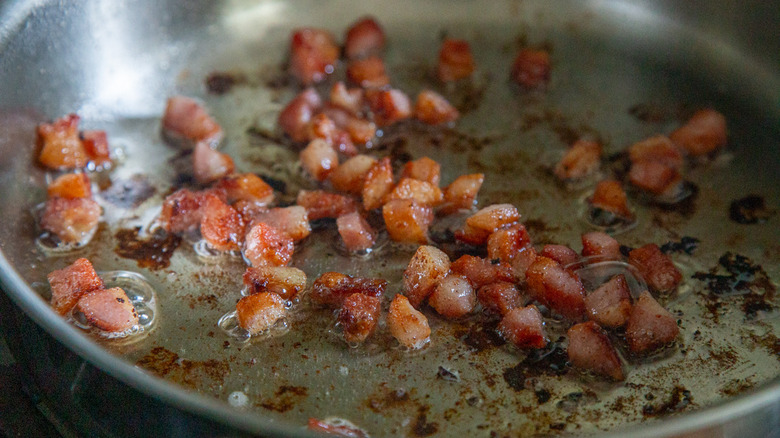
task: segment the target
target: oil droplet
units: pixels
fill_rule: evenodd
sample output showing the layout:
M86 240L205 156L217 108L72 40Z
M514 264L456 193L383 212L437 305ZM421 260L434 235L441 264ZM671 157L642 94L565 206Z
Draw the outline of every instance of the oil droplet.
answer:
M235 391L228 395L228 404L233 407L240 408L246 407L248 404L248 400L249 400L247 395L241 391Z
M619 261L604 261L603 258L597 257L587 257L566 266L565 269L570 269L578 274L586 290L591 292L608 281L613 277L620 274L624 275L632 296L635 300L643 291L648 290L647 286L641 275L635 267L627 263Z
M221 251L214 248L204 239L201 239L194 243L193 248L195 252L200 258L202 260L211 263L215 263L223 261L227 258L234 258L243 257L242 253L238 251Z

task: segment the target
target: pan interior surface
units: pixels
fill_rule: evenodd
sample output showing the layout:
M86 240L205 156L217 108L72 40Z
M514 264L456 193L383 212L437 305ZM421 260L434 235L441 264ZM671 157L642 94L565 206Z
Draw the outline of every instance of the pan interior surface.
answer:
M681 417L778 382L780 374L780 299L775 295L780 269L777 168L780 164L780 63L753 51L766 47L695 21L682 6L679 18L669 15L676 3L608 2L418 2L222 1L218 2L69 3L8 4L4 13L27 17L2 28L0 71L0 89L0 198L6 201L6 220L0 231L3 254L32 288L46 298L46 274L84 256L101 272L122 270L141 273L156 292L158 312L154 329L135 342L96 340L113 354L191 391L220 401L270 422L304 426L310 417L345 417L375 436L521 435L599 432L641 423L635 433L647 433L662 418ZM280 182L277 200L293 204L298 190L317 187L301 172L296 153L275 130L278 113L299 90L284 71L290 32L300 26L325 27L340 37L348 25L369 12L384 26L389 41L385 61L394 85L413 96L426 87L436 89L458 105L463 115L453 128L430 128L412 124L387 129L369 154L400 159L428 156L441 162L444 185L463 173L483 172L486 176L478 206L502 203L516 204L536 244L559 243L580 249L580 234L592 230L582 215L593 186L563 187L549 172L571 142L582 136L599 140L609 158L639 140L675 129L696 109L710 107L724 113L729 125L729 146L716 159L691 165L685 177L696 189L696 196L672 209L633 200L638 225L616 236L624 246L697 240L696 249L671 255L685 279L676 293L658 298L678 319L681 334L674 346L651 358L637 359L622 351L627 381L615 384L565 367L565 344L532 363L528 353L508 347L477 316L453 324L427 311L433 332L431 345L416 353L398 349L383 322L363 346L351 349L340 337L331 312L312 307L304 295L282 332L246 343L233 338L217 325L221 317L236 307L246 263L239 257L203 258L186 239L174 251L168 264L144 264L118 250L137 227L143 230L156 218L161 201L189 172L191 156L163 141L159 123L167 97L177 94L199 97L227 133L220 150L234 158L238 171L255 172ZM122 158L115 168L97 177L105 217L92 243L77 252L49 254L34 245L38 231L32 212L46 197L46 173L34 164L35 125L77 111L87 129L104 129ZM296 251L292 265L306 271L309 285L322 272L333 271L388 280L384 309L402 288L401 275L415 248L386 242L366 257L347 256L338 247L336 230L327 226L317 230ZM442 87L432 76L442 35L465 39L471 43L478 69L468 87ZM544 92L523 92L506 79L515 53L523 45L549 49L553 66L551 83ZM751 196L760 197L770 212L761 224L740 224L729 218L731 202ZM112 187L142 182L152 195L137 206L120 206L106 195ZM780 43L769 6L756 6L756 32ZM207 93L206 78L215 73L241 79L224 94ZM743 289L721 292L705 279L745 273ZM566 324L547 321L552 341L566 333ZM728 270L738 261L746 271ZM41 306L44 317L57 318Z

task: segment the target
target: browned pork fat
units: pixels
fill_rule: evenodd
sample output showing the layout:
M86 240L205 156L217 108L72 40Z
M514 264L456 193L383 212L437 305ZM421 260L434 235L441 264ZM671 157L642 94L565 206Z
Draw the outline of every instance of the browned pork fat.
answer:
M55 169L83 168L88 164L89 157L79 136L78 127L80 117L75 114L70 114L50 123L42 123L37 128L37 145L39 149L38 162L45 167Z
M578 140L570 147L554 169L554 173L560 180L573 180L583 178L593 173L598 169L602 152L601 145L595 141L583 140Z
M703 109L694 113L690 119L682 126L669 135L670 140L683 149L689 156L701 156L706 155L726 145L727 141L727 130L725 117L720 113L711 109Z
M184 187L169 195L164 199L161 212L159 217L159 221L164 229L170 233L180 233L197 229L200 224L202 216L202 207L209 196L219 196L219 192L192 192Z
M477 292L477 297L479 302L483 307L487 311L495 313L499 315L505 315L513 309L522 305L522 298L517 288L513 283L504 281L496 281L496 282L488 284L479 288Z
M450 214L460 210L468 210L472 208L476 205L476 198L484 180L484 174L474 174L462 175L457 178L443 190L444 203L439 210L444 214Z
M397 294L391 303L387 320L388 327L393 337L406 347L412 349L418 349L429 342L431 331L426 317L422 313L415 309L405 296Z
M277 294L269 292L262 292L243 297L239 300L236 306L237 317L239 326L248 331L251 335L255 335L265 331L273 327L277 321L286 316L286 309L284 300Z
M401 174L401 178L409 178L426 182L434 186L438 187L440 181L441 167L439 163L428 157L423 157L419 159L407 162L402 169Z
M651 290L655 291L664 292L674 289L682 280L682 275L668 256L662 253L657 245L653 244L648 244L630 251L628 261L638 269L643 278L647 283Z
M586 233L581 236L582 246L583 244L582 256L585 257L599 256L605 259L616 260L621 257L619 242L606 233L598 231L594 231Z
M104 165L111 162L109 145L106 132L101 130L85 130L80 133L80 135L85 151L91 162L98 166Z
M655 195L662 195L675 191L682 181L680 170L683 164L683 155L667 137L658 135L633 144L628 150L631 163L631 167L629 171L629 181L639 188Z
M419 308L422 303L432 292L437 283L445 277L450 269L450 261L447 255L442 251L435 247L427 245L422 245L416 251L403 273L404 293L413 307Z
M379 56L371 56L364 58L349 61L347 66L346 75L350 83L365 88L380 88L389 85L390 80L386 73L384 62Z
M550 74L551 66L548 52L544 50L537 50L525 48L520 50L515 59L511 71L511 78L520 85L528 89L544 87L550 79Z
M371 168L377 163L376 159L367 155L359 154L350 158L342 163L330 174L328 178L335 189L339 191L355 194L361 194L365 183L366 176Z
M486 243L491 233L499 229L516 223L519 219L520 215L516 208L510 204L495 204L486 207L478 211L468 218L466 220L464 227L455 232L455 237L459 240L472 245L481 245Z
M389 235L395 241L407 243L425 244L428 240L428 229L434 218L434 216L432 208L418 204L410 199L404 199L400 200L392 200L384 204L382 212L386 228Z
M289 207L281 207L273 208L257 213L252 216L252 224L259 222L263 222L286 234L295 241L299 241L310 235L311 228L307 211L303 206L291 206Z
M435 309L438 313L446 318L453 319L462 317L469 313L474 307L476 303L476 296L473 288L469 282L464 278L458 275L449 275L437 283L428 299L428 304Z
M321 98L313 88L307 88L300 93L283 108L278 117L278 124L284 132L295 142L303 142L309 140L309 124L314 116L322 106Z
M267 205L273 202L274 198L273 188L269 185L260 177L252 173L236 174L220 179L214 187L225 192L229 202L242 201L248 201L260 205Z
M358 87L347 88L343 81L337 81L331 88L329 95L329 104L347 112L347 116L355 116L360 113L363 105L364 91ZM329 115L337 125L342 125L339 120ZM349 120L346 116L343 121L344 125Z
M375 235L374 231L365 219L357 212L353 212L339 217L336 222L338 231L347 250L350 251L362 251L372 248L375 242Z
M498 281L514 282L514 278L511 266L502 262L496 262L467 254L462 256L453 262L450 267L451 272L463 277L476 289L491 283Z
M388 90L368 90L366 93L366 98L374 117L374 122L379 126L387 126L404 119L411 117L412 113L412 106L409 98L403 91L396 89L390 89Z
M46 200L40 223L41 228L58 237L62 242L71 243L83 243L94 231L98 224L102 210L98 203L90 198L75 198L71 199L57 197Z
M542 256L550 258L558 262L562 267L577 262L579 258L578 254L572 249L564 245L548 244L543 247L541 254Z
M210 183L233 173L235 166L231 157L213 149L209 143L204 141L201 141L196 144L193 154L193 169L195 178L199 183L204 184Z
M289 72L305 86L323 81L329 74L333 72L334 66L339 56L340 50L331 34L326 30L307 27L296 30L292 33L291 38Z
M384 49L386 39L384 31L377 21L372 17L368 16L361 19L351 25L345 34L344 55L348 58L355 58L364 57L370 55L379 55Z
M128 331L138 324L138 315L132 303L127 296L124 290L118 287L107 289L100 289L85 293L78 301L76 308L78 312L82 313L90 325L107 332L118 333Z
M524 225L518 223L508 227L497 230L490 234L487 241L487 251L489 260L497 260L508 263L512 261L519 253L532 245L531 239Z
M670 343L677 337L679 330L673 315L661 306L648 291L644 291L637 299L632 308L626 327L625 336L630 350L635 353L643 353L651 351Z
M368 211L381 207L383 205L385 197L392 191L394 183L392 165L389 157L385 157L374 164L366 174L362 191L363 207Z
M244 241L245 224L239 212L229 205L225 203L218 197L213 195L207 197L203 204L202 214L200 224L201 235L214 249L222 251L238 250Z
M86 173L68 173L59 176L50 183L47 187L47 194L49 198L57 197L66 198L89 198L92 196L91 183L90 179Z
M436 72L439 79L443 82L455 81L470 77L475 68L475 63L468 42L464 40L445 38L442 42L440 50Z
M626 194L620 182L613 180L605 180L599 182L596 187L593 194L588 200L590 206L601 209L628 220L633 219L634 215L628 205Z
M309 220L315 220L323 218L337 218L341 216L358 210L358 204L353 198L344 195L317 190L310 191L306 190L302 190L298 193L296 201L298 205L304 207L308 215Z
M70 265L62 269L50 272L47 277L52 293L51 304L55 311L61 315L67 315L73 308L81 297L86 293L104 288L104 284L102 280L95 271L90 261L85 258L79 258Z
M629 288L624 275L620 274L615 276L592 292L585 297L585 305L590 319L596 322L602 327L615 328L625 325L629 317L631 310L631 297Z
M584 288L578 276L570 271L564 270L558 262L546 257L538 256L526 271L526 281L530 292L534 299L549 307L554 311L571 320L581 320L585 313L584 296Z
M375 330L380 314L380 298L376 296L372 296L361 293L353 293L345 298L342 304L339 312L338 321L342 327L345 341L350 344L355 344L362 343Z
M244 248L244 255L253 267L266 266L285 266L290 262L294 249L294 244L292 239L285 233L280 231L274 227L262 222L252 225L245 237Z
M569 359L575 367L591 371L597 374L609 377L615 380L620 381L624 379L624 375L621 362L607 335L599 325L592 321L577 324L570 328L567 333L569 340L567 351Z
M250 293L270 292L278 295L285 300L291 300L306 287L306 274L299 268L289 267L261 266L259 267L248 267L243 276L243 282L249 289Z
M429 207L434 207L440 204L443 199L443 195L441 191L437 186L427 182L409 178L402 178L395 187L386 197L384 201L386 203L390 201L407 199L412 200L419 205Z
M460 117L458 110L448 101L442 95L430 90L423 90L418 94L414 108L414 114L415 118L427 124L432 125L454 122Z
M346 298L354 293L358 293L374 297L381 297L387 285L386 280L375 278L370 278L354 277L336 272L326 272L316 279L314 282L310 296L312 301L316 304L322 305L334 308L340 307Z
M544 328L544 323L541 314L533 304L525 307L518 307L511 310L505 315L499 324L498 329L499 333L507 340L519 348L542 348L547 345L548 341Z
M207 112L205 108L192 98L181 96L175 96L168 99L165 111L162 120L162 126L165 135L175 140L187 140L193 143L202 142L215 146L221 139L223 135L222 129L219 125Z
M324 181L328 178L329 174L335 170L339 164L337 151L326 141L320 138L314 138L300 153L301 166L315 179L319 181Z

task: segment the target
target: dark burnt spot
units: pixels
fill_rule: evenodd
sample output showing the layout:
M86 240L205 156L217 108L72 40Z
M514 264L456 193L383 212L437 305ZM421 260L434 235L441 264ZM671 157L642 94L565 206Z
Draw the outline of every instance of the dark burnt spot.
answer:
M559 231L559 227L554 226L550 225L542 219L527 219L529 220L523 221L523 225L528 229L529 233L535 233L554 232Z
M658 103L639 103L628 108L628 113L640 122L649 123L661 123L680 119L685 111L685 108L681 105L673 105Z
M460 377L457 371L450 370L444 367L440 366L439 365L437 373L437 378L447 381L454 382L460 382Z
M696 272L692 277L705 283L708 293L707 297L712 301L733 296L741 296L743 300L743 310L747 319L751 320L756 318L758 312L768 312L776 307L772 303L776 289L761 266L756 264L746 257L738 254L728 252L719 258L718 264L708 272ZM719 305L710 311L717 311Z
M174 177L171 192L176 191L176 188L188 186L193 186L197 184L193 174L185 172L180 172Z
M561 431L565 430L566 426L566 423L558 422L554 423L551 423L549 426L550 429L553 430L557 431Z
M126 180L113 181L110 188L101 192L100 196L108 202L116 206L123 208L134 208L155 194L156 190L149 182L146 176L142 175L134 175Z
M625 257L629 257L630 252L636 249L625 245L620 245L619 250L621 254Z
M729 208L729 218L733 221L742 224L753 224L764 223L776 213L774 211L767 208L763 197L756 195L748 195L746 197L732 201Z
M276 191L283 193L287 193L287 184L285 181L268 176L269 175L259 174L260 178L266 183L270 186Z
M590 138L604 145L604 141L596 130L589 126L583 123L575 124L566 117L561 111L553 109L548 109L541 113L525 113L521 121L520 130L526 132L536 129L542 126L546 127L551 131L557 135L561 142L567 145L571 145L578 140L582 138Z
M526 382L528 378L546 375L560 376L565 374L569 371L570 367L566 350L561 344L561 340L548 344L545 348L530 351L526 357L518 365L504 370L503 376L508 385L516 391L521 391L528 388Z
M700 240L699 239L687 236L683 236L679 241L670 241L662 245L660 248L661 251L666 254L675 253L685 253L691 256L699 244Z
M227 361L220 361L212 359L204 361L197 361L182 359L175 353L162 347L156 347L136 362L137 365L152 372L157 375L186 386L194 388L213 387L218 387L222 385L226 376L230 373L230 367Z
M539 389L535 391L534 391L537 401L540 405L545 403L550 400L551 396L551 394L548 390L544 389Z
M162 231L157 232L144 239L139 237L140 226L130 229L119 229L115 235L117 242L115 253L121 257L136 260L139 267L152 269L152 270L165 268L170 265L170 259L174 252L181 242L181 238L175 235L166 233Z
M428 422L427 417L427 413L429 408L427 407L419 407L417 418L416 418L411 430L412 430L413 435L421 437L429 436L435 434L438 430L438 425L433 422Z
M118 298L117 296L116 301L120 303L124 303L125 301L125 300L119 297Z
M685 218L689 218L696 212L696 202L700 191L697 185L689 181L683 181L683 186L682 190L686 194L673 202L667 202L663 200L652 198L648 198L647 203L661 212L668 214L673 214Z
M221 72L213 72L207 76L205 82L207 90L210 94L221 95L227 93L236 85L246 82L246 77L241 74Z
M675 386L668 398L663 402L659 404L647 404L643 406L642 413L644 417L655 417L670 414L676 412L680 412L693 403L693 398L689 390L679 386Z
M506 342L498 333L497 328L499 321L495 319L491 319L487 321L481 320L471 322L467 329L468 331L462 339L463 343L472 349L478 352L483 351L504 345Z
M306 397L308 393L307 388L303 387L287 385L282 385L275 391L274 398L262 401L259 405L265 409L282 413L289 411L302 399Z
M383 387L378 394L373 395L367 399L366 404L368 408L377 413L381 413L390 408L407 406L414 401L411 399L410 394L403 388L394 389L385 388Z

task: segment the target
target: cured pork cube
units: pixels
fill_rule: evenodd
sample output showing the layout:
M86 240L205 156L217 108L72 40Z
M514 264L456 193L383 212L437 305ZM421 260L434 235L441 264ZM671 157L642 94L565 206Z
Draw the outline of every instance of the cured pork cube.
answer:
M248 331L252 335L256 335L272 328L277 322L286 315L285 301L279 295L269 292L261 292L241 298L236 305L236 313L239 326Z
M388 233L392 240L400 242L409 243L426 244L428 240L428 229L434 217L432 208L420 205L410 199L390 201L384 205L382 211L385 224Z
M456 81L462 79L470 77L475 68L475 65L469 43L464 40L447 38L442 41L436 71L438 79L444 82Z
M293 240L285 233L265 223L260 222L252 225L245 237L244 248L244 255L253 267L265 266L285 266L290 262L294 249Z
M291 206L289 207L282 207L272 208L254 215L252 223L263 222L286 234L295 241L301 240L308 236L311 232L311 228L307 211L303 206Z
M333 308L339 308L346 298L351 295L357 293L378 298L382 296L388 283L382 279L354 277L336 272L326 272L315 280L310 295L313 303Z
M453 122L461 116L455 107L441 95L431 90L423 90L418 94L414 108L414 117L426 124L435 125Z
M61 175L49 184L47 188L47 193L49 198L57 197L66 198L89 198L92 196L91 183L90 179L86 173L70 173Z
M358 204L353 198L343 195L317 190L312 191L302 190L298 193L297 200L297 204L305 208L308 215L309 220L315 220L323 218L337 218L341 216L358 210Z
M678 170L682 167L684 159L683 155L670 139L662 135L657 135L638 142L629 147L628 151L630 162L635 163L643 161L650 161L659 162Z
M366 176L371 168L378 162L373 158L369 156L360 154L350 158L342 163L329 175L329 179L334 188L339 191L355 194L362 194Z
M295 142L303 142L309 140L309 124L314 115L318 112L322 105L321 98L313 88L307 88L300 93L283 108L278 117L278 124L284 132Z
M108 289L101 289L85 293L78 301L76 307L76 311L82 313L89 324L99 329L107 332L116 333L127 332L139 323L138 315L132 303L127 296L124 290L118 287Z
M477 290L477 298L481 305L488 311L501 315L505 315L513 309L522 305L522 298L516 286L512 283L504 281L498 281L481 287Z
M289 72L305 86L323 81L329 74L333 72L334 66L339 56L340 50L332 35L327 30L312 28L302 28L293 32L291 38Z
M621 258L620 245L616 239L603 232L596 231L586 233L581 236L582 246L583 244L582 255L584 257L590 257L597 256L612 260L616 260Z
M231 157L213 149L207 142L201 141L196 144L193 154L193 167L195 179L202 184L210 183L233 173L235 166Z
M462 175L457 178L448 186L443 190L444 200L444 204L440 210L443 214L448 214L453 213L459 210L468 210L472 208L476 205L476 198L484 180L484 174L474 174Z
M62 269L54 271L48 274L47 279L52 291L51 304L55 311L63 316L69 314L78 301L85 293L102 289L104 289L104 284L102 280L95 271L90 261L85 258L79 258L70 265Z
M519 253L532 245L531 239L524 225L519 223L497 230L490 234L487 241L487 247L488 259L493 260L497 260L507 263L511 262Z
M542 256L547 257L556 261L562 266L566 266L576 262L579 260L578 254L572 249L564 245L548 244L543 247L541 254Z
M425 299L432 293L435 286L439 282L446 276L450 269L451 264L448 256L442 251L435 247L428 245L422 245L416 251L403 273L404 294L408 299L412 306L418 309Z
M80 133L80 137L85 151L91 162L98 166L100 166L111 162L109 145L106 132L101 130L85 130Z
M381 207L386 196L392 191L394 183L393 178L393 172L390 159L389 157L385 157L373 165L366 174L362 191L363 207L368 211Z
M631 183L640 189L655 195L659 195L672 194L679 190L680 185L682 182L682 177L679 170L660 161L644 160L632 164L629 173L629 179Z
M232 207L224 202L218 197L214 195L210 195L205 198L202 208L202 214L200 224L200 229L202 237L207 241L212 248L222 251L238 250L244 239L245 224L240 214Z
M335 151L340 152L348 156L352 156L357 154L357 149L353 143L349 133L337 126L336 122L329 117L325 112L312 116L312 118L307 127L307 132L306 137L310 140L319 139L323 140L332 147ZM328 111L328 114L332 114L335 111Z
M601 145L597 142L585 140L578 140L570 147L554 169L554 173L560 180L574 180L583 178L593 173L598 169L602 152Z
M163 202L159 220L163 228L170 233L179 233L194 230L200 225L202 215L201 206L203 195L202 193L193 192L185 188L178 190L165 198Z
M548 342L541 313L533 304L525 307L517 307L506 313L499 324L498 331L505 339L519 348L542 348L546 346Z
M585 291L580 279L576 274L566 270L557 262L547 257L538 256L529 267L526 272L526 281L529 291L536 300L558 313L571 320L581 320L585 313L584 297Z
M352 60L348 63L346 71L346 76L350 82L363 88L380 88L389 85L390 80L385 71L384 61L379 56L371 56L369 57Z
M588 294L584 299L589 318L603 327L614 328L622 327L628 320L631 310L631 297L629 288L624 276L620 274L613 277L608 281L600 286L594 291Z
M404 119L411 117L412 113L412 106L409 98L403 91L396 89L390 89L388 90L370 90L366 92L366 97L374 117L374 122L379 126L387 126Z
M628 261L638 269L643 278L647 283L651 290L661 292L671 291L681 282L682 276L680 272L674 265L672 261L667 255L663 254L658 246L654 244L648 244L630 251Z
M448 319L453 319L463 317L473 310L476 303L476 295L472 286L465 278L457 275L449 275L437 283L428 299L428 304L436 310L436 312Z
M402 169L401 178L411 178L416 180L423 181L438 187L440 180L441 167L439 163L428 157L422 157L422 158L412 161L406 163Z
M51 233L56 236L62 241L68 243L85 243L85 239L92 235L98 224L101 213L101 208L96 201L90 198L75 198L71 199L56 197L46 201L40 223L42 229Z
M501 262L494 263L493 261L470 255L463 255L450 265L450 271L454 274L460 275L467 279L472 286L476 289L494 282L499 281L513 282L514 280L511 266Z
M364 93L362 89L357 87L349 88L341 81L337 81L331 88L329 95L329 103L339 108L348 112L348 114L353 116L359 114L362 108Z
M345 298L340 310L338 318L338 322L342 326L345 341L350 344L355 344L362 343L375 330L380 314L380 298L359 293L353 293Z
M50 123L42 123L37 128L37 144L39 149L38 162L45 167L52 169L62 169L83 168L88 164L89 158L78 132L79 116L75 114L70 114Z
M529 246L517 253L510 263L514 277L517 282L526 282L526 274L528 269L538 256L536 250L531 246Z
M683 149L689 156L704 156L726 145L727 141L727 130L725 117L720 113L711 109L704 109L696 112L693 115L684 125L672 132L669 136L670 140Z
M244 173L242 174L232 175L221 179L215 186L218 190L224 190L227 196L228 202L243 201L248 201L258 205L267 205L273 202L274 198L273 188L257 175L252 173Z
M311 141L300 153L300 158L302 166L313 178L319 181L325 181L330 173L337 168L339 164L338 159L338 155L335 149L325 140L318 138Z
M472 245L481 245L486 243L491 233L501 228L515 223L519 220L520 215L515 207L510 204L493 204L478 211L467 219L463 228L456 231L455 235L456 239Z
M432 207L440 204L443 199L443 195L440 189L436 186L427 182L409 178L402 178L393 190L387 195L385 202L408 199L412 200L419 205Z
M372 248L375 242L374 231L365 219L357 212L353 212L339 217L336 222L338 231L343 241L345 246L348 251L362 251Z
M243 284L249 288L249 293L254 294L264 292L268 292L276 294L285 300L292 300L306 287L306 274L302 270L292 267L262 266L257 267L248 267L243 276Z
M528 89L539 88L545 86L549 81L550 77L551 65L548 51L525 48L520 50L515 59L511 71L511 78L520 85Z
M355 58L364 57L368 55L379 55L383 50L385 45L386 39L384 31L377 21L372 17L364 17L351 25L345 34L344 55L348 58Z
M389 312L387 319L387 325L393 337L406 347L410 349L418 349L423 347L430 339L431 330L426 317L412 306L406 296L397 294L390 305Z
M613 180L604 180L597 184L593 194L588 200L591 207L602 209L620 217L630 220L635 216L628 205L627 197L620 182Z
M599 325L592 321L575 324L567 332L569 340L567 351L569 359L575 367L591 371L599 375L610 377L617 381L625 380L621 362L607 335Z
M643 353L651 351L663 346L673 341L679 333L679 329L672 314L661 306L648 291L643 291L633 305L626 327L625 336L630 350L635 353Z
M204 142L213 145L217 144L221 139L223 135L223 131L219 125L198 102L191 98L183 96L174 96L168 99L165 111L162 120L162 125L165 135L173 139L184 139L193 143Z

